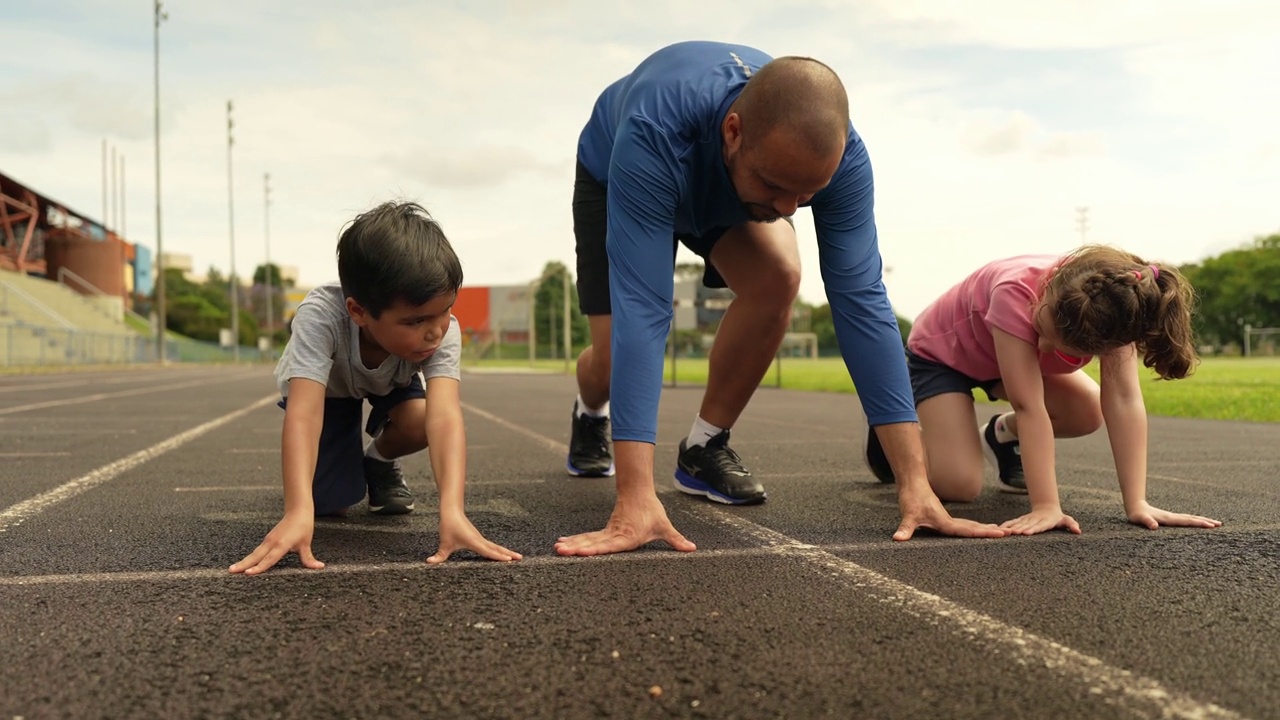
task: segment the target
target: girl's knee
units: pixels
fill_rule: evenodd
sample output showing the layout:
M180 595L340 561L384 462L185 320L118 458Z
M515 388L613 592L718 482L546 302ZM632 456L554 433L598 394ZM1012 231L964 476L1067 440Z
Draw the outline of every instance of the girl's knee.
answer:
M1053 423L1056 437L1063 438L1071 438L1087 436L1099 430L1105 424L1100 405L1090 406L1086 405L1075 409L1068 416L1054 419Z
M935 477L931 476L931 485L935 493L942 502L959 502L966 503L975 501L981 493L984 480L982 474L978 473L968 473L962 476L950 475Z

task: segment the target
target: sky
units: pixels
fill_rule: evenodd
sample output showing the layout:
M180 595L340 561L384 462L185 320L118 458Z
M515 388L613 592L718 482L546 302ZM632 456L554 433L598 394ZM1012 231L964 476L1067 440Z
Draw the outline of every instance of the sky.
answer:
M334 248L343 223L379 202L400 197L421 202L440 222L462 259L467 285L526 284L551 260L574 264L571 200L576 140L599 92L663 45L694 38L748 44L771 54L815 56L837 71L849 91L852 121L868 147L876 176L876 215L890 298L900 313L912 318L945 289L988 260L1017 254L1066 252L1084 240L1118 245L1154 261L1191 263L1280 230L1280 4L1269 0L806 0L798 2L650 0L645 2L384 0L361 4L340 0L167 0L160 35L161 198L164 251L192 255L197 272L229 267L233 211L236 271L247 277L266 257L268 216L271 260L298 268L303 286L336 279ZM102 215L102 141L124 158L127 239L155 248L153 3L148 0L4 1L0 57L0 171L96 220ZM801 298L825 303L811 216L804 208L796 216L803 271ZM228 206L226 101L234 101L233 210ZM265 218L264 173L271 173L271 207Z

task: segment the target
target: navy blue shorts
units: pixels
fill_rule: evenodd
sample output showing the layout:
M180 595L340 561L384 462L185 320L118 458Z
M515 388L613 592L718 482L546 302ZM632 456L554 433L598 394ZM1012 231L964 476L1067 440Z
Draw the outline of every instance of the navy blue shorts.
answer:
M611 315L611 298L609 284L609 266L606 246L607 228L607 188L593 178L582 163L577 162L572 202L577 264L577 285L580 309L584 315ZM711 229L702 235L674 234L672 248L673 268L677 244L682 243L704 261L703 286L710 288L725 289L728 284L709 260L713 247L729 228L720 227ZM794 221L789 217L783 219L794 227Z
M318 449L317 464L312 486L316 515L327 515L357 504L363 500L367 492L363 468L364 442L361 431L364 398L325 398L322 430ZM392 391L386 395L368 397L371 410L363 431L370 436L376 436L387 422L389 413L393 408L406 401L426 398L420 375L414 374L409 385ZM286 407L287 397L277 404L282 408Z
M991 394L993 388L999 383L999 379L982 381L970 377L946 365L924 359L907 350L906 355L915 405L919 406L924 401L935 396L947 393L961 393L973 398L973 388L981 388L990 400L998 400Z

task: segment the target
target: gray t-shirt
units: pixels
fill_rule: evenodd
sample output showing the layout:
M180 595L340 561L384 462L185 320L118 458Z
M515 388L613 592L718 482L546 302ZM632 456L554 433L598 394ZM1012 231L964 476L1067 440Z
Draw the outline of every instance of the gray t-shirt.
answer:
M423 372L424 380L434 377L460 378L461 335L457 318L451 316L450 326L437 351L422 363L412 363L391 355L377 368L368 370L361 361L359 347L359 328L349 316L340 284L332 281L309 292L298 308L292 323L292 334L275 369L275 378L282 396L287 397L289 380L300 376L326 385L326 398L364 398L375 395L385 395L395 388L408 386L414 373Z

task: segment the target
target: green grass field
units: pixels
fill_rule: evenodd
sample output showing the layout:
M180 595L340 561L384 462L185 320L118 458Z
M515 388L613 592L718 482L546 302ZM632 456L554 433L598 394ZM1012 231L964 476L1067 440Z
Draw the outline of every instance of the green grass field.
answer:
M1240 420L1263 422L1280 422L1280 357L1261 358L1205 358L1190 378L1177 381L1161 381L1144 369L1143 390L1148 412L1153 415L1195 418ZM836 358L808 359L789 358L782 361L780 375L777 362L765 376L761 386L776 387L780 376L783 389L828 392L853 393L855 388L842 361ZM705 385L707 374L707 359L681 359L676 362L676 383L680 385ZM529 361L471 361L467 367L486 368L512 367L530 368ZM565 361L539 360L531 367L548 372L564 372ZM671 363L668 358L664 373L668 385L672 380ZM1085 370L1097 379L1097 362Z

